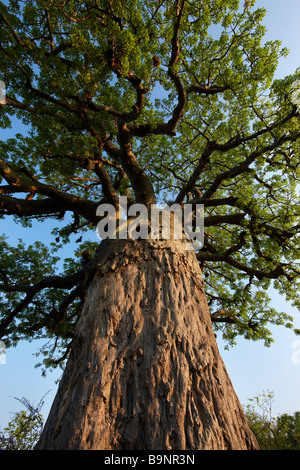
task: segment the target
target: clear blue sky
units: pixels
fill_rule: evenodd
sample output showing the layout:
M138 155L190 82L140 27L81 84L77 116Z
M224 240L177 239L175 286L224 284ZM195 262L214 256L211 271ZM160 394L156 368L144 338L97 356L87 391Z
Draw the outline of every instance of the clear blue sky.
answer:
M262 342L251 342L240 339L237 346L226 352L222 341L218 339L220 350L236 392L242 404L246 404L248 399L258 395L267 390L274 390L275 400L273 407L274 415L286 412L291 413L300 410L300 364L293 363L292 359L294 351L293 345L296 338L293 332L281 327L273 328L275 343L269 348L265 348ZM42 415L47 416L57 388L55 381L60 377L60 372L49 372L45 378L41 376L41 370L34 367L38 359L34 355L43 342L21 343L18 347L7 351L6 358L6 364L0 364L0 428L4 427L12 417L11 413L21 409L21 405L12 397L25 397L36 404L50 390L46 398ZM267 27L266 39L281 39L282 45L291 50L289 56L281 61L277 73L278 78L291 74L300 66L300 30L299 26L300 10L300 0L257 0L256 4L257 8L263 6L268 10L264 22ZM11 241L20 237L29 242L31 236L37 236L35 231L33 235L29 232L25 235L19 226L13 226L10 222L6 223L0 220L0 233L6 233L11 235ZM276 293L272 293L272 303L280 310L292 311L289 305ZM38 238L45 242L50 231L49 225L45 226L39 225ZM295 327L300 329L300 314L295 311Z

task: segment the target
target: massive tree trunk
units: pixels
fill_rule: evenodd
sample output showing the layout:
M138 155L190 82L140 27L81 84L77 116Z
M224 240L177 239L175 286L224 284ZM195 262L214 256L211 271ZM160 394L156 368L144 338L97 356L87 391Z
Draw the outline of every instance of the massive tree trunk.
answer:
M98 253L97 268L82 315L78 324L72 350L55 399L37 449L173 450L232 449L257 449L257 443L248 425L219 353L211 322L200 269L193 251L186 251L184 241L109 241Z

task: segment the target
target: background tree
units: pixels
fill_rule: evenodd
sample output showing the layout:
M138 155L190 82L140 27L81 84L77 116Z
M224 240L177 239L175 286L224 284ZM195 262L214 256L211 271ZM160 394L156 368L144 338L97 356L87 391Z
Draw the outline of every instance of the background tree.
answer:
M267 290L271 285L298 307L299 209L297 187L299 172L299 113L293 97L293 85L300 72L283 80L272 81L279 57L286 54L278 41L263 43L262 10L251 10L254 2L224 1L173 1L101 0L70 2L33 0L24 4L14 1L1 3L0 72L7 89L6 103L1 105L1 126L6 128L14 116L30 126L28 135L2 141L0 165L0 204L3 217L11 215L24 226L30 226L32 220L57 222L50 247L38 242L26 248L23 242L11 248L3 235L1 247L1 312L0 333L8 345L23 339L52 338L54 348L47 348L44 364L54 366L70 358L45 434L44 446L129 448L134 445L152 448L210 448L255 447L217 350L211 324L232 344L238 334L252 340L263 339L268 346L272 340L268 324L292 326L292 317L270 307ZM205 205L205 246L194 254L171 242L140 243L116 242L97 247L95 239L96 209L102 201L118 207L119 195L126 195L129 205L135 202L149 206L164 201ZM64 259L63 272L57 272L58 249L75 240L79 244L72 259ZM96 430L88 419L101 396L105 419ZM65 436L53 443L52 436L75 426L85 438ZM110 377L109 385L90 373L91 364L101 364L103 376ZM81 382L87 386L73 392L82 413L73 409L68 391ZM64 421L56 422L62 397L67 397ZM152 332L148 339L140 325ZM124 373L124 364L135 364ZM205 300L200 269L204 275ZM104 369L109 362L113 369ZM244 430L238 438L237 429Z
M261 450L299 450L300 446L300 413L296 412L292 415L285 413L274 417L272 413L272 406L274 399L274 393L269 391L267 392L263 392L261 395L249 400L251 402L245 408L245 412L251 428L255 434Z
M14 418L9 422L6 428L2 431L0 431L0 450L32 450L37 442L41 434L43 426L43 418L40 412L44 403L44 396L40 401L36 407L28 401L26 398L18 399L26 409L14 414Z

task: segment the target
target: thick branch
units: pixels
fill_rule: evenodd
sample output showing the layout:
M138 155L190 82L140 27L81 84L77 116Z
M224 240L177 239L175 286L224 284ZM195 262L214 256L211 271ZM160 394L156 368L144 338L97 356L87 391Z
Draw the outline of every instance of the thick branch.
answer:
M183 116L186 100L186 93L179 75L176 69L176 66L179 59L180 54L179 39L179 34L181 22L185 5L185 0L183 0L180 7L180 0L177 0L177 19L174 25L173 30L173 35L171 43L171 55L169 63L168 72L169 76L173 82L176 88L178 100L178 104L174 109L172 118L169 120L168 124L170 128L174 132L179 122Z
M0 337L3 337L6 333L6 329L8 326L19 313L30 304L36 294L46 288L70 289L83 280L92 269L93 265L93 260L87 264L79 271L66 277L56 276L50 276L31 286L29 285L9 285L8 282L7 277L2 275L4 283L0 285L0 289L5 292L22 292L26 293L25 298L4 318L0 324Z
M220 215L208 216L204 218L204 223L205 227L214 226L224 224L235 224L240 225L241 223L244 219L246 214L242 213L235 213L237 214Z
M202 252L197 254L197 259L201 262L207 261L216 262L224 262L246 273L251 276L255 276L256 278L260 280L264 278L273 279L277 279L280 275L284 275L288 277L287 273L284 270L284 265L280 265L276 266L273 270L269 271L265 271L253 268L250 267L236 260L231 256L227 254L230 250L222 254L216 253L208 253ZM236 246L233 250L236 251Z
M144 204L146 207L150 207L150 205L155 203L155 194L151 183L148 177L138 162L132 150L131 137L127 127L125 123L119 123L119 139L122 165L131 182L136 198L136 202Z
M241 322L237 320L234 316L230 315L230 311L226 309L219 309L219 310L213 313L210 318L213 323L225 323L241 325Z
M205 207L215 207L225 205L231 206L235 207L238 200L238 198L237 197L229 196L231 197L218 198L212 199L205 201ZM192 204L192 206L194 210L198 204L203 204L202 199L203 198L198 198L188 201L187 204Z
M0 159L0 173L12 187L19 192L31 193L37 193L50 198L45 201L35 201L23 200L1 196L0 200L2 208L11 214L22 215L41 215L43 212L47 214L54 212L60 212L68 210L75 212L81 215L86 219L95 224L97 223L96 211L98 204L94 202L60 191L49 185L36 181L21 178L11 169L7 163Z
M167 135L174 136L176 128L181 119L182 119L186 102L186 91L185 91L179 74L176 69L180 54L179 39L179 35L181 23L185 6L185 0L180 4L180 0L176 0L175 4L176 8L176 19L174 23L171 44L171 54L168 66L168 75L174 84L177 92L177 104L174 109L171 117L168 122L162 122L155 125L151 124L146 124L129 126L128 128L132 136L143 137L150 135Z
M51 199L39 200L26 200L9 197L0 195L0 207L2 212L8 215L16 215L21 217L40 216L54 214L59 214L63 212L62 208L56 201Z
M200 159L198 164L186 185L181 190L176 198L176 202L181 203L186 195L193 189L199 177L205 169L210 160L211 155L214 151L225 152L232 150L250 141L255 140L260 137L283 125L298 114L296 107L293 107L292 111L284 118L257 132L245 137L238 136L234 138L229 139L226 143L222 144L215 141L209 141ZM266 145L259 150L253 152L240 164L229 170L218 175L210 187L203 196L200 203L202 203L211 198L221 184L223 180L235 177L248 170L249 166L254 162L257 157L269 152L281 146L284 142L296 140L300 137L300 132L294 136L285 135L276 140L273 144Z
M292 141L299 139L300 133L298 133L293 136L289 135L284 135L282 136L274 142L265 146L260 149L253 152L249 154L247 158L242 162L231 169L222 173L218 174L213 182L201 199L201 203L205 203L205 201L211 198L215 193L221 185L224 180L235 178L237 176L248 171L250 166L258 157L268 153L274 150L285 142Z

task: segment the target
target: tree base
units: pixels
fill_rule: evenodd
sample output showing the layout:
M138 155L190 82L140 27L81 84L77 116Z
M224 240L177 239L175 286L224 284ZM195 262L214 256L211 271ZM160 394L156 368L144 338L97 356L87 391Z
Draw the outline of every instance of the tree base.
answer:
M156 242L119 240L101 244L97 259L97 272L92 283L82 315L78 323L72 350L55 399L42 435L36 449L127 450L242 450L258 449L258 444L250 429L219 353L213 330L199 266L193 251L185 251L185 244L181 241Z

